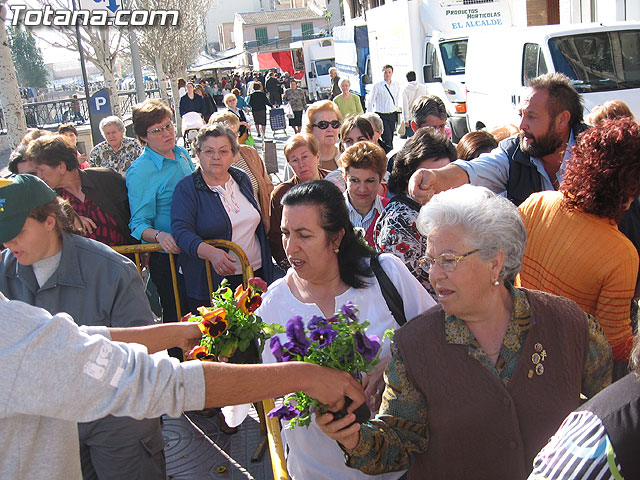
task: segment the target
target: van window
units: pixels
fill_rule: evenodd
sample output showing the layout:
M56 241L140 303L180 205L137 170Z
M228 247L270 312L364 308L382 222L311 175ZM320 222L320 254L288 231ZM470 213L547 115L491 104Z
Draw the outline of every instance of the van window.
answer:
M321 60L316 60L315 63L316 74L319 76L328 75L329 73L329 69L335 66L334 59L325 59Z
M596 32L587 34L571 35L553 38L549 39L549 46L556 71L563 73L572 79L576 90L581 93L587 92L616 90L626 88L640 88L640 30L628 30L626 31Z
M444 42L440 43L440 48L445 70L447 75L451 75L464 74L465 72L466 55L467 47L467 39Z
M540 75L547 73L547 68L545 60L539 45L531 43L524 44L522 70L522 85L527 86L532 79Z
M441 78L440 67L435 48L433 44L427 42L426 60L426 64L432 66L432 76L435 78Z

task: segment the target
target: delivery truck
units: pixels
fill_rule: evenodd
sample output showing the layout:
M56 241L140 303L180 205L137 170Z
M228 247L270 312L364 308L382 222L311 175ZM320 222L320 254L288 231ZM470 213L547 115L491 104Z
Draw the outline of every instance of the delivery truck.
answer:
M511 26L511 14L508 2L504 0L489 2L485 0L398 0L366 11L367 19L372 83L382 80L382 68L386 63L394 67L393 79L402 86L406 83L406 73L411 70L416 72L418 82L425 83L429 94L440 97L446 106L453 135L455 142L468 131L465 78L468 35L478 31L500 32Z
M290 44L293 57L294 69L297 71L303 71L304 75L301 78L302 83L301 87L307 90L310 100L314 101L328 98L332 87L329 73L329 69L335 66L335 58L333 38L329 37L323 37L324 38L309 39L296 42Z
M357 19L355 23L334 27L333 32L335 59L335 64L338 75L341 79L348 79L350 83L350 91L360 96L363 106L365 98L371 87L371 79L368 30L367 24L362 23L363 19Z

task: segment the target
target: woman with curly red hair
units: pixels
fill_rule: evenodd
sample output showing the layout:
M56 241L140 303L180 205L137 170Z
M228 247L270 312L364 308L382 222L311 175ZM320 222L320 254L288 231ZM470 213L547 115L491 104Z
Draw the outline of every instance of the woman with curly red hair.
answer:
M527 229L528 237L520 278L523 287L550 292L574 300L585 312L595 316L605 331L616 361L627 363L633 340L633 336L629 314L638 272L638 254L632 243L619 231L616 223L640 192L640 125L629 119L607 120L582 134L573 150L573 160L569 162L559 192L550 191L535 193L519 206Z

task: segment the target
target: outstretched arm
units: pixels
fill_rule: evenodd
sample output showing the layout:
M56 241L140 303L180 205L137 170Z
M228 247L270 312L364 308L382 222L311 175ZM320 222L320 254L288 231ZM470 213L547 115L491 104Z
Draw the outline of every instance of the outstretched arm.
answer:
M268 398L273 398L297 391L303 391L313 398L326 405L333 411L343 408L345 395L354 401L348 408L349 413L353 411L364 402L365 398L361 385L348 373L304 362L289 362L264 365L240 365L215 362L202 362L205 374L206 397L205 402L206 407L215 407L253 402Z
M446 166L438 169L419 169L410 177L408 188L408 192L412 199L421 204L425 204L432 196L445 190L458 187L469 182L467 174L462 168L452 164Z
M112 340L127 343L137 343L146 346L149 353L153 353L174 347L178 347L185 351L189 350L199 342L202 337L202 334L196 322L183 322L177 323L121 328L108 328Z

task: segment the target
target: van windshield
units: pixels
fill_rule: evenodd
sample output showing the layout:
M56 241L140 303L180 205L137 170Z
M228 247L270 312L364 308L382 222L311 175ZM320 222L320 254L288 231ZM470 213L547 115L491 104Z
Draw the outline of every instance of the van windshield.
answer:
M549 39L549 46L555 69L571 78L576 89L580 93L623 89L640 87L640 30L628 30L624 31L596 32L586 34L572 35L553 38Z
M467 45L467 39L460 39L462 40L449 41L440 43L440 50L445 70L447 75L465 74L465 68Z
M316 60L315 63L316 72L317 76L329 75L329 69L335 66L334 59L325 59L323 60Z

